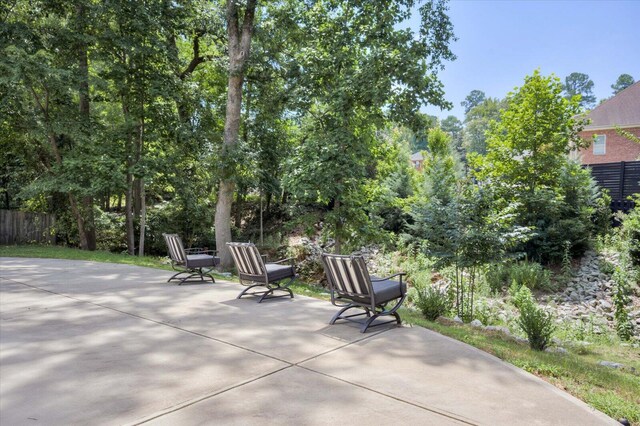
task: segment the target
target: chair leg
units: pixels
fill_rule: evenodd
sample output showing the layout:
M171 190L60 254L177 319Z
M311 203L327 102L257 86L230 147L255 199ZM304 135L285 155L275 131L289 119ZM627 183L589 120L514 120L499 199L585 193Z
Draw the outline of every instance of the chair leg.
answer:
M246 295L249 290L256 287L263 286L265 285L263 284L253 284L255 285L251 285L242 290L240 294L235 298L238 299L239 299Z
M178 286L186 282L190 279L194 277L199 277L201 282L205 282L205 276L211 279L212 282L215 283L215 280L210 271L203 271L201 268L193 270L187 270L178 272L166 281L169 282L175 279L179 280ZM177 278L183 274L189 274L183 278Z
M270 298L266 296L273 294L274 289L272 289L270 288L262 294L262 295L259 299L257 303L261 303L264 299L268 298Z
M277 298L288 296L294 299L294 295L291 289L286 286L282 286L278 283L274 284L266 284L260 283L258 284L251 285L241 291L241 292L236 298L239 299L246 295L260 296L258 303L260 303L266 299ZM267 288L263 291L258 291L250 293L248 292L255 287L263 287ZM285 291L289 294L278 295L274 295L274 292L279 290L281 291ZM290 283L286 284L289 285Z
M184 282L188 280L192 277L196 276L200 276L201 280L201 281L205 281L204 280L202 276L199 272L192 272L191 274L186 277L182 279L178 285L182 285Z
M361 333L365 333L366 331L371 325L379 316L379 314L372 315L374 316L369 317L367 321L363 323L362 327L361 328Z
M172 281L174 279L178 276L186 272L187 271L179 271L166 281L168 282Z
M337 313L333 317L328 324L332 325L339 319L354 322L361 323L361 321L352 319L350 318L364 316L362 315L371 316L366 310L356 314L347 315L343 315L346 311L352 308L363 308L358 305L349 305L344 307Z
M274 292L279 290L282 291L286 291L290 297L290 298L294 298L293 293L290 289L286 287L282 287L278 284L277 287L268 287L268 289L260 298L258 302L259 303L266 299L285 297L288 295L286 294L278 295L274 295Z
M352 305L349 305L345 307L344 307L333 316L329 323L331 325L335 324L336 321L341 318L342 314L348 310L356 306Z
M384 309L384 305L378 306L376 310L358 305L349 305L344 307L333 316L329 323L332 326L338 319L355 322L361 325L360 329L361 333L365 333L370 327L375 327L396 322L399 326L402 322L400 316L397 312L404 299L404 296L392 309L388 310ZM381 316L393 315L394 319L374 324L375 321ZM364 310L361 313L349 315L344 315L345 312L352 308L359 308ZM350 318L366 315L366 319L362 320L355 320Z

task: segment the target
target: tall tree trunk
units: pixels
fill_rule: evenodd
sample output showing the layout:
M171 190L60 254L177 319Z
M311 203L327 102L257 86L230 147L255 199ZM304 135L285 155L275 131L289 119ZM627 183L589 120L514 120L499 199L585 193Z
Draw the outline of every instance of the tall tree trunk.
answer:
M139 223L140 227L139 236L139 249L138 253L140 257L144 256L145 237L146 227L146 203L145 190L144 177L138 178L139 186L140 220ZM138 148L138 162L142 158L144 147L144 134L145 128L144 107L144 103L142 103L142 116L139 123Z
M343 226L341 221L339 215L338 215L335 226L335 237L334 254L341 254L341 242ZM339 212L341 204L339 199L335 199L334 211Z
M131 255L135 255L135 239L134 230L133 207L133 177L132 173L128 169L126 177L125 211L126 225L127 243L128 253ZM130 164L128 168L130 169Z
M82 38L78 45L78 60L80 81L79 88L79 108L80 116L83 121L84 139L83 143L88 143L91 132L90 101L89 94L88 50L86 42ZM94 251L96 248L96 239L95 224L93 208L93 198L90 194L82 198L82 205L79 213L83 218L83 231L78 230L86 235L80 241L84 240L86 244L83 249ZM83 35L85 32L86 12L84 3L80 2L76 5L76 12L79 25L79 30Z
M239 135L243 84L246 65L250 50L250 46L253 29L253 24L257 0L247 0L241 29L239 21L239 6L237 2L228 0L226 17L228 33L229 71L224 137L223 143L225 148L231 152L237 143ZM226 243L231 241L231 210L234 192L234 181L230 178L224 178L220 181L215 217L216 246L221 261L220 265L222 269L228 269L232 267L232 259Z
M79 208L78 203L76 199L73 195L69 193L68 196L72 212L76 219L81 249L88 250L89 244L87 240L87 236L85 228L85 223Z
M146 205L145 194L144 179L141 178L141 212L139 225L140 225L139 245L139 249L138 253L140 257L144 257L145 242L146 220Z
M134 211L133 207L134 201L134 176L132 172L133 166L133 155L132 151L133 147L132 135L128 134L125 149L127 157L126 162L126 175L125 210L125 220L127 240L127 247L129 255L135 255L135 244L134 221ZM128 114L128 109L123 99L123 109L125 120L127 120Z

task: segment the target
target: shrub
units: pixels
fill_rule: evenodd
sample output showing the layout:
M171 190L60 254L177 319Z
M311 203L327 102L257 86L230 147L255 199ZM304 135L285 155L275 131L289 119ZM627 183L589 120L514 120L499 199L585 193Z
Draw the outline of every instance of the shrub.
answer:
M503 287L507 285L511 282L510 277L510 270L509 265L502 263L493 264L488 266L484 273L485 281L489 287L492 292L497 293L501 292Z
M628 256L631 265L636 267L640 266L640 195L636 199L636 207L623 217L621 233L623 249Z
M502 287L508 285L514 281L519 285L523 285L531 289L551 289L550 272L539 264L534 262L523 261L521 262L506 264L495 264L490 266L485 273L485 280L492 291L497 292L501 291Z
M615 265L609 261L605 259L601 259L599 262L599 268L600 272L605 274L609 276L613 275L616 269Z
M534 303L532 294L530 290L527 286L519 284L514 280L509 290L512 300L513 305L520 310L526 309L527 305L533 305Z
M484 325L490 325L498 323L498 314L497 310L493 308L484 300L480 300L475 304L474 313L474 319L478 319Z
M447 314L451 308L451 304L446 291L438 289L430 285L416 287L415 300L416 305L426 319L433 321L439 317Z
M545 349L548 345L555 328L552 315L533 302L531 298L528 302L521 303L520 314L518 320L518 324L522 330L527 336L531 349L541 351Z
M104 212L102 210L96 209L95 219L97 247L98 250L103 250L120 253L122 252L126 252L127 248L126 237L125 218L123 214Z
M633 335L633 325L629 317L626 307L630 301L629 295L628 294L630 290L628 285L630 276L629 272L627 271L624 264L617 268L613 276L616 283L615 292L613 299L615 311L614 315L616 331L617 335L623 340L630 340Z

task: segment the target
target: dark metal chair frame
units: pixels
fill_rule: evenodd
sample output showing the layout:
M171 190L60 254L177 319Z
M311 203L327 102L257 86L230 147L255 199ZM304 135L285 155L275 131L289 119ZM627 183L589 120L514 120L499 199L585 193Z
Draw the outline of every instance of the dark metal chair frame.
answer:
M364 258L360 256L348 256L323 253L322 260L329 285L332 305L343 308L330 319L331 326L339 319L357 323L361 325L361 332L365 333L370 327L375 327L395 322L401 325L401 320L398 310L406 298L406 288L401 279L407 274L402 272L383 278L374 277L369 275ZM381 283L386 282L393 286L398 285L399 295L392 298L384 298L376 294L374 283ZM365 311L357 314L343 315L349 310L353 308L363 309ZM394 316L392 320L374 323L380 316ZM399 281L390 281L394 277L399 277ZM355 320L354 318L366 316L362 319ZM394 302L393 306L386 307Z
M259 296L258 304L267 299L290 296L290 299L294 297L292 290L288 287L293 283L297 276L292 258L283 259L273 262L266 262L266 256L261 256L255 244L249 243L229 242L227 244L233 257L241 284L247 286L236 298L239 299L246 295ZM274 277L268 270L269 265L281 265L289 261L291 268L291 274L280 277ZM258 287L265 287L265 290L257 291L249 291ZM285 294L273 294L277 291L285 292ZM283 285L281 282L288 279Z
M215 280L211 272L220 263L220 259L215 256L216 251L202 248L193 248L185 249L181 239L177 234L170 234L162 233L167 245L172 268L178 272L166 281L180 280L179 286L186 282L195 282L190 279L199 275L201 283L205 281L205 276L210 278L214 284ZM185 277L181 278L178 277L183 274L189 274Z

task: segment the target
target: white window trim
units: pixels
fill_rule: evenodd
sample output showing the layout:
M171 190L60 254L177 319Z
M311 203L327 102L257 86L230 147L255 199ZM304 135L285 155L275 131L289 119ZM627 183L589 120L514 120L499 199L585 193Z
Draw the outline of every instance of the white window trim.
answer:
M596 135L594 140L593 147L593 155L606 155L606 135L602 134L604 135ZM602 138L602 142L601 145L596 145L596 143L599 138ZM596 148L597 146L602 148L602 152L597 151Z

